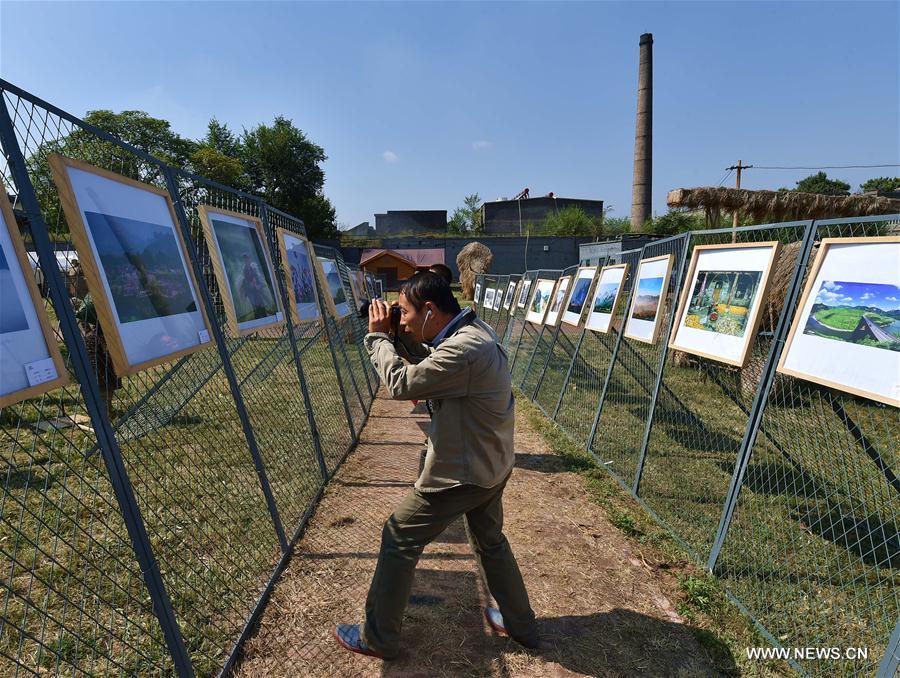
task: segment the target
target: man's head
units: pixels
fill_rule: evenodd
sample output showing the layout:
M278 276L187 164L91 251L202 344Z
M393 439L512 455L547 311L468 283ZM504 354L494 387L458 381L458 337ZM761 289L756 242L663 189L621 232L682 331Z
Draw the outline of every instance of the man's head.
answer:
M444 278L448 285L451 285L453 281L453 275L451 269L447 266L443 264L437 263L431 265L428 270L439 275Z
M437 273L428 271L415 274L404 283L400 290L398 302L401 309L401 328L408 332L419 342L431 341L461 310L458 303L445 279Z

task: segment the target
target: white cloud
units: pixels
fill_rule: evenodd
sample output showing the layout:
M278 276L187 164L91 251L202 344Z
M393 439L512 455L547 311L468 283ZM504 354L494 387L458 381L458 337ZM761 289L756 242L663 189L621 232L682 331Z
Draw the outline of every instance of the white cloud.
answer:
M383 160L388 163L394 163L398 162L399 158L397 154L391 150L387 150L382 153Z
M898 301L898 298L893 296L888 296L890 297L886 297L886 300L891 301Z
M827 290L834 291L840 290L843 287L832 281L824 281L821 287Z
M867 292L861 296L861 300L867 300L872 298L875 296L871 293Z
M824 283L816 298L816 303L825 303L830 305L845 304L851 303L853 300L851 297L844 295L825 289Z
M477 140L472 143L473 150L478 151L485 150L494 146L493 142L486 140Z

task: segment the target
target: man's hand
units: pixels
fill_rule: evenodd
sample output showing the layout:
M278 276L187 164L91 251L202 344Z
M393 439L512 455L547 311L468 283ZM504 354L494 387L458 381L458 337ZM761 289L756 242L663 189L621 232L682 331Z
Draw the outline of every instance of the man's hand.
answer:
M390 322L390 306L384 301L379 299L375 299L371 301L369 308L369 318L368 329L369 333L378 332L389 334L391 329Z

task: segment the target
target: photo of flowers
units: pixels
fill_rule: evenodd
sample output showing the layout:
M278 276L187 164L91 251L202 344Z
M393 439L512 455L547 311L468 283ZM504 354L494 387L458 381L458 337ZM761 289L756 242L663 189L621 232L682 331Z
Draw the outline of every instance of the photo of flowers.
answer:
M702 330L735 336L745 336L749 315L749 311L759 287L762 276L762 271L702 271L697 278L691 296L685 323L689 327Z
M277 294L274 273L264 241L261 221L250 215L199 205L198 212L210 253L214 271L221 292L230 330L237 337L282 322L283 318Z
M670 347L703 357L741 367L745 364L754 341L771 274L782 246L776 241L708 245L699 245L694 248L673 325Z
M169 191L56 154L49 154L48 160L78 257L116 373L125 376L184 356L211 344L211 328L188 254L189 244L184 238Z

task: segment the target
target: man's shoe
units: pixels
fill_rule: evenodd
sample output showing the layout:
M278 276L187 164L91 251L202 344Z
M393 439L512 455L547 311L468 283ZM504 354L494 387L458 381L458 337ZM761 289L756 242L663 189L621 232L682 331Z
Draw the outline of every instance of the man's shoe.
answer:
M347 650L356 653L383 659L388 658L368 647L362 638L359 624L338 624L334 630L334 636L338 643Z
M498 633L504 635L509 635L505 627L502 615L498 608L484 607L484 616L489 625ZM531 641L527 641L516 638L512 638L518 643L529 650L540 651L550 650L552 646L548 642L538 639Z

